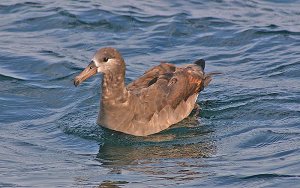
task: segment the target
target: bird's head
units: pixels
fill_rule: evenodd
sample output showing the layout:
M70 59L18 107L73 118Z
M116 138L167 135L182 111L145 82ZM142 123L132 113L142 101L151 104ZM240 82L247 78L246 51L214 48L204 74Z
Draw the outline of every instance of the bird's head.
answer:
M125 66L124 61L120 53L115 49L110 47L106 47L98 50L93 57L90 63L79 75L75 77L74 81L74 85L77 86L84 81L97 73L104 73L104 74L109 71L112 71L120 69L126 69L124 68Z

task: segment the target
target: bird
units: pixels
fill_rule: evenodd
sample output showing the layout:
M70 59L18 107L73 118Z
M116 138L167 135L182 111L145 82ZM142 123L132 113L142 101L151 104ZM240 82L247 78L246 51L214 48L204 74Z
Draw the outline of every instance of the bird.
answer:
M146 136L158 133L168 128L172 125L177 123L189 116L189 115L197 104L196 102L199 93L211 82L213 73L204 73L205 65L205 61L200 59L191 64L187 64L179 66L166 62L162 62L146 71L143 75L127 85L125 83L125 75L126 67L124 59L118 50L112 47L105 47L96 51L89 64L81 73L74 78L74 84L76 87L81 83L90 77L98 73L103 74L101 91L100 108L97 120L97 124L103 127L116 131L136 136Z

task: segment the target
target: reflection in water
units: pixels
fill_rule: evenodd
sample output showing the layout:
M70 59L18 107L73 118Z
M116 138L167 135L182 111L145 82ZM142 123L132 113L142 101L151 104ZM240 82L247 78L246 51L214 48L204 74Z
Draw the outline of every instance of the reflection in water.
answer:
M123 181L105 181L101 183L98 187L99 188L117 188L122 187L120 186L126 184L129 182Z
M212 131L207 128L208 127L199 126L199 122L192 116L181 123L174 126L170 129L162 133L144 137L137 137L120 134L114 132L112 135L106 135L104 143L99 149L99 153L97 155L97 160L101 162L104 167L110 168L112 174L122 174L123 170L128 171L131 173L142 173L148 176L158 176L162 178L178 180L184 180L197 178L209 175L208 173L204 172L203 167L208 167L203 161L198 159L209 157L216 153L216 147L211 137ZM111 133L109 130L107 134Z
M128 165L134 165L144 163L150 163L157 160L172 159L182 159L199 158L208 157L215 153L215 147L213 142L199 142L201 143L183 144L177 144L173 145L173 144L163 146L157 145L158 146L152 145L144 145L122 146L111 145L107 143L100 147L99 152L97 156L98 160L102 162L104 166L120 167Z

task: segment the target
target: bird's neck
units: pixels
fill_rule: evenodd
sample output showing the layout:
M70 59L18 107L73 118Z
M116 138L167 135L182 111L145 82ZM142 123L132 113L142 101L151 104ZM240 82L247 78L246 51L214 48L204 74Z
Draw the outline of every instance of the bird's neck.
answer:
M110 125L111 121L114 121L115 117L113 112L119 110L124 107L127 103L130 97L129 98L129 93L125 85L125 70L123 71L113 71L107 72L103 74L102 85L102 90L100 104L100 109L97 122L101 125L106 127L106 126Z
M123 101L127 99L128 96L128 92L126 88L125 81L125 67L123 68L121 68L105 72L103 75L102 84L102 94L101 99L102 97L102 103L118 103Z

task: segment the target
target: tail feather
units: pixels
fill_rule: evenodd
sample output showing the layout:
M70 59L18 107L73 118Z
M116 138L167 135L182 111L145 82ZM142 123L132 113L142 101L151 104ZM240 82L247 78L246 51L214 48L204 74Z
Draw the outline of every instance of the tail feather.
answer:
M208 86L212 79L212 76L220 74L223 74L220 72L211 72L206 74L205 72L204 76L202 89L203 89ZM203 71L204 74L205 65L205 60L201 59L198 60L193 63L196 64L196 65L201 67Z
M205 60L201 59L198 60L193 63L201 67L203 71L205 68Z

